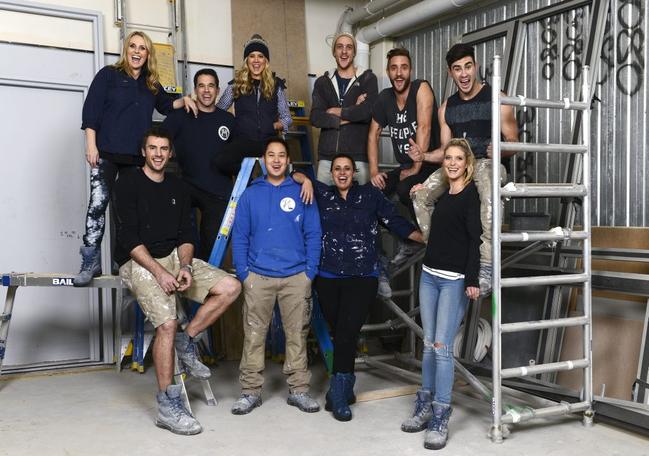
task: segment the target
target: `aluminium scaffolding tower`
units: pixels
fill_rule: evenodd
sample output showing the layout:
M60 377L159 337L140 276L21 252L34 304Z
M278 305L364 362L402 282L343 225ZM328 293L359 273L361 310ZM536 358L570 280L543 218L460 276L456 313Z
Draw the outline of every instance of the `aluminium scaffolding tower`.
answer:
M557 184L552 183L534 184L518 184L510 183L501 188L501 174L498 166L493 167L492 185L493 201L492 240L493 262L492 327L493 331L492 352L493 399L492 404L493 421L490 431L492 441L501 443L508 430L503 425L530 420L534 418L583 412L583 423L591 426L593 418L592 353L591 234L590 209L590 101L589 68L584 66L582 81L582 102L566 99L559 101L544 100L505 96L500 92L501 82L500 56L495 56L493 63L492 98L492 161L500 163L501 151L518 151L580 154L582 158L581 183ZM501 105L581 111L581 144L555 144L501 143ZM583 329L583 357L578 359L502 369L501 334L581 325ZM581 283L583 294L583 316L510 323L502 323L502 288L538 285L561 285ZM583 271L576 273L541 276L501 278L501 244L516 242L561 242L570 240L581 241ZM539 409L527 409L520 413L511 409L502 415L502 379L531 376L548 372L564 371L583 368L583 391L579 403L562 403ZM558 198L579 198L582 202L582 230L576 231L570 227L559 227L546 231L503 233L501 227L501 200L515 198Z

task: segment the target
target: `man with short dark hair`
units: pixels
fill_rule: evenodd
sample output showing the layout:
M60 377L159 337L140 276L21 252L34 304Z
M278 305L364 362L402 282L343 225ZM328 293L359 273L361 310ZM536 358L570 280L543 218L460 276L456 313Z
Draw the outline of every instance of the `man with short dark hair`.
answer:
M367 136L372 114L372 107L376 99L378 90L377 79L370 69L363 69L354 65L357 43L353 35L343 31L335 36L332 43L332 53L336 62L336 68L327 72L315 80L310 118L312 125L321 129L318 145L318 158L317 179L332 186L330 170L332 157L339 153L345 153L354 158L357 168L355 177L361 185L369 182L369 168L367 154Z
M189 374L203 379L211 377L210 370L197 359L195 339L197 335L215 322L238 296L241 289L239 282L224 272L198 259L193 258L194 247L191 229L189 195L183 182L172 175L165 175L165 168L172 154L172 143L167 133L155 127L145 134L142 149L145 166L122 173L116 184L114 201L117 217L117 245L115 257L120 266L120 276L135 296L143 312L156 329L153 347L153 358L159 390L157 394L158 410L156 425L178 434L189 435L200 433L203 428L185 407L181 398L182 385L172 385L174 358L174 347L181 363ZM177 333L176 294L203 304L183 332Z
M219 77L213 69L206 68L198 71L194 76L194 89L198 110L197 117L180 110L170 113L161 126L170 133L175 145L175 150L182 173L183 180L188 184L190 194L191 206L200 209L199 245L197 251L197 257L208 262L233 187L232 179L211 166L213 160L222 153L226 144L230 142L235 128L234 116L226 111L217 108L215 104L219 91Z
M319 404L308 394L311 375L307 363L306 340L309 329L312 307L311 284L317 273L320 258L321 236L320 218L316 204L305 204L301 198L301 186L285 174L290 161L286 142L280 138L270 138L266 144L263 160L268 174L255 180L243 193L238 203L232 237L232 254L237 276L243 282L244 298L243 312L244 342L240 371L241 394L231 410L234 415L246 414L262 404L261 394L264 378L265 341L275 302L278 301L286 341L284 374L288 375L289 395L287 402L305 412L318 412Z
M491 106L492 98L490 85L477 80L479 64L475 61L475 52L472 46L460 43L450 48L446 56L448 71L458 90L441 105L439 112L441 143L439 150L415 148L408 152L414 160L435 163L440 163L443 158L443 148L451 138L464 138L469 142L476 160L474 179L481 201L482 243L480 249L480 271L479 275L481 294L488 294L491 289L492 265L491 239L492 207L491 181L492 177L491 142L491 127L492 121ZM425 201L435 200L442 194L446 187L440 170L431 175L424 183L424 187L429 190L417 192L414 205L422 232L427 236L432 208L426 206ZM513 142L518 141L518 128L512 106L501 105L501 131L504 141ZM516 152L509 151L501 153L503 158L511 157ZM501 165L503 180L507 174L505 168Z
M379 95L373 109L373 117L370 127L368 139L368 157L372 184L382 190L387 197L396 192L401 203L406 206L414 222L415 216L409 192L412 186L424 182L429 175L440 167L436 164L416 162L409 157L408 152L411 147L418 147L424 150L433 150L439 146L439 131L436 114L437 106L434 93L429 83L421 79L411 80L411 60L409 51L403 48L394 48L387 53L387 67L386 71L392 86L383 90ZM387 125L395 157L400 167L387 173L379 170L378 147L381 130ZM408 257L421 248L419 244L409 241L402 244L399 251L392 261L397 265L405 261Z

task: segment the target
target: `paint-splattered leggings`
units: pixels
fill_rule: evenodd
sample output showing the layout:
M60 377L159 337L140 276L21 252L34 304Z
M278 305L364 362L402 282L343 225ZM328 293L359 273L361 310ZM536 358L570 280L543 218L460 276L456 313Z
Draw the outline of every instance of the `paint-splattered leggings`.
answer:
M119 172L128 168L133 167L133 165L116 164L106 159L99 159L98 166L91 170L90 183L90 197L86 219L86 230L83 240L85 246L90 247L97 247L101 244L105 228L105 213L111 196L113 185Z

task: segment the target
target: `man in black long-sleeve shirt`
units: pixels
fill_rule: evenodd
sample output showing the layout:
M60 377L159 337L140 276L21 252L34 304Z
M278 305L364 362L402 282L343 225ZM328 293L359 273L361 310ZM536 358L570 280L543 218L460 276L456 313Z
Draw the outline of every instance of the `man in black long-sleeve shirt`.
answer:
M135 295L140 307L156 329L153 356L159 389L157 396L158 406L157 425L178 434L191 435L202 431L200 424L186 409L180 397L181 385L172 385L174 345L180 360L189 374L202 378L209 378L210 370L197 359L194 337L216 321L240 293L240 283L226 273L198 259L193 258L194 247L192 243L189 195L184 183L172 175L165 175L164 169L172 154L171 140L164 131L154 128L145 133L142 149L145 166L122 173L115 187L118 245L114 256L120 265L120 276ZM183 333L177 333L175 292L192 300L203 303Z
M183 180L188 184L191 206L199 209L201 214L199 231L200 241L196 256L204 261L208 261L233 188L232 178L212 167L212 161L224 152L224 148L231 140L234 134L235 124L234 116L228 112L216 107L215 103L219 90L219 81L216 72L211 69L201 69L194 76L194 89L198 110L197 116L179 110L169 113L162 126L172 137L177 160L182 171Z

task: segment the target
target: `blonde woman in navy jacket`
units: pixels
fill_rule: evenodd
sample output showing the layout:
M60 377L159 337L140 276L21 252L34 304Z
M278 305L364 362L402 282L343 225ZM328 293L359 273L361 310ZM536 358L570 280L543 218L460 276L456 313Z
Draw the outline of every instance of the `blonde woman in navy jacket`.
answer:
M79 274L74 278L74 286L85 286L96 276L101 274L100 248L105 228L105 213L114 183L121 169L142 166L141 141L144 134L150 127L154 108L163 114L184 107L187 111L192 110L196 116L197 110L195 102L188 96L176 99L166 93L160 84L155 53L151 40L144 32L134 31L125 38L121 58L113 65L104 66L94 77L83 107L81 128L86 132L86 159L91 168L90 185L91 192L86 219L86 228L81 249L82 263Z

